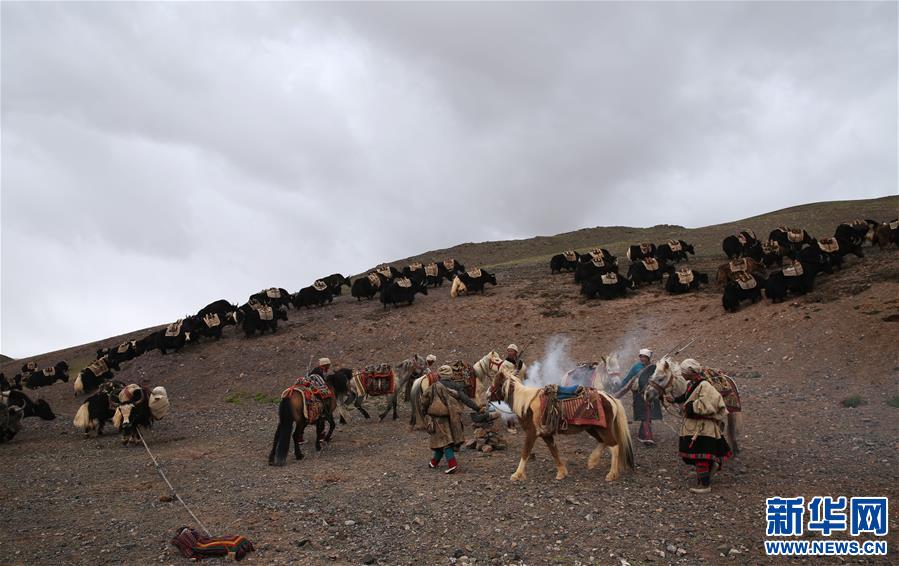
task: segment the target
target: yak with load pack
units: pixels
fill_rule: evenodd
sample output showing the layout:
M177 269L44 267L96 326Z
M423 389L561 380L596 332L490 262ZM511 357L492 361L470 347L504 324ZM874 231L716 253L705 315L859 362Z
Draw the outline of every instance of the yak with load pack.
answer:
M191 337L191 341L198 341L200 337L213 338L217 340L221 338L224 327L236 324L234 315L236 311L221 315L214 312L201 316L191 316L185 319L184 323Z
M495 286L497 283L496 276L478 267L458 275L454 278L451 290L451 296L454 298L460 295L468 295L480 292L483 294L486 282Z
M777 241L780 246L788 251L799 251L803 246L812 244L812 238L807 231L801 228L795 227L780 226L770 232L768 240L772 240Z
M449 271L440 263L433 262L424 266L426 285L433 287L442 287L445 280L449 280Z
M676 263L683 261L688 261L688 254L695 255L695 250L693 245L681 240L669 240L656 247L655 258L661 262L663 266Z
M677 269L672 265L667 269L668 277L666 283L666 291L670 294L681 294L700 289L700 284L709 284L709 278L707 274L685 268Z
M602 256L597 256L589 261L583 262L578 265L575 271L574 278L575 283L583 284L596 277L610 273L618 273L618 264L605 260Z
M656 245L650 242L647 242L636 245L630 245L626 253L626 257L633 263L649 258L654 258L656 251Z
M285 289L272 287L251 295L248 301L254 301L276 307L284 306L286 308L290 306L292 299L291 294Z
M335 273L320 279L326 283L334 296L342 296L342 288L345 284L349 289L351 286L351 280L339 273Z
M236 324L241 327L246 337L252 337L257 331L262 335L267 329L273 333L277 332L278 320L288 321L288 316L286 307L274 307L256 302L245 304L238 308L234 315Z
M333 302L334 293L327 283L322 280L316 280L313 285L303 288L292 296L293 306L298 309L302 307L310 308L314 306L320 306Z
M87 367L80 371L74 383L75 394L78 395L85 393L89 393L97 389L103 383L113 378L113 369L118 371L119 367L110 362L107 356L103 356L92 363Z
M415 295L419 293L427 295L428 293L426 284L422 281L416 282L404 277L399 277L383 284L380 289L380 301L383 305L386 311L390 305L394 306L404 303L410 305L414 302Z
M68 382L69 378L68 374L69 366L64 360L56 364L52 367L46 368L42 370L33 372L23 378L23 383L26 388L31 389L53 385L57 381Z
M365 276L359 277L352 282L351 291L351 296L355 297L359 301L364 298L369 300L377 294L382 285L389 280L376 272L370 272Z
M627 277L631 282L634 288L655 282L661 282L664 272L660 263L657 259L649 257L645 259L634 262L629 266Z
M765 285L766 280L763 274L759 272L751 273L746 271L736 272L733 278L726 283L723 291L722 302L724 309L728 312L735 313L739 308L742 301L748 300L753 304L759 302L762 297L761 292Z
M810 263L804 263L798 260L794 260L781 269L769 275L765 285L765 296L774 303L782 301L788 293L799 295L803 295L813 290L815 278L820 267Z
M583 283L581 289L581 294L588 298L599 298L607 300L626 296L627 288L631 285L628 280L620 276L614 270L609 272L592 276Z
M733 259L750 256L752 250L760 250L760 243L751 229L744 229L737 234L728 236L722 241L722 249L729 259Z
M582 255L573 250L569 250L551 257L550 265L551 274L560 273L564 270L569 271L575 271L580 263Z
M402 272L402 276L416 283L419 283L427 285L425 267L421 262L415 262L403 268Z
M86 438L91 431L96 431L97 436L102 436L105 424L112 421L119 402L118 396L125 386L123 382L112 380L102 384L96 393L87 398L77 411L73 421L74 426L82 431Z

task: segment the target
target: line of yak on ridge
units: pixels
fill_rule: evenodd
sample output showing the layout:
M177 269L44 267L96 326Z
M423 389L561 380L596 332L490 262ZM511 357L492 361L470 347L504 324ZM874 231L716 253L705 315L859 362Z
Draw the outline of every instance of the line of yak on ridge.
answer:
M315 307L332 303L335 296L340 296L344 285L351 287L351 294L359 300L372 298L378 293L385 308L391 305L412 304L417 293L427 294L427 288L442 286L445 280L454 282L453 295L483 292L485 283L496 285L495 276L481 269L466 271L464 265L454 259L428 264L412 263L401 271L391 266L383 266L353 281L340 274L332 274L293 294L282 288L270 288L251 295L245 305L239 306L224 299L216 300L198 311L136 340L130 340L116 346L97 349L95 361L79 372L73 384L76 395L95 393L82 405L89 408L81 427L87 433L94 430L101 434L104 423L112 419L123 391L128 392L131 386L114 379L114 372L122 370L122 364L157 348L164 355L171 351L179 352L186 344L199 342L203 338L220 339L225 326L239 326L247 337L277 331L278 321L288 319L288 308ZM0 441L11 439L20 429L19 423L23 417L37 416L49 420L56 417L45 400L31 401L22 388L35 389L69 381L69 365L63 360L52 367L41 369L33 362L26 363L11 382L0 372L0 405ZM3 423L10 420L15 422L4 428ZM127 433L133 437L130 427Z
M800 295L813 290L815 276L841 268L847 254L863 257L862 245L867 241L883 249L892 244L899 245L899 219L887 222L857 219L837 226L833 237L816 239L803 229L783 226L771 231L767 240L761 242L750 228L725 238L721 246L730 261L717 269L716 282L723 287L722 305L729 312L736 312L742 301L759 302L762 290L772 302L782 301L788 293ZM677 268L677 263L688 260L688 254L695 255L694 246L682 240L669 240L659 245L645 243L630 246L626 253L630 263L626 277L619 275L618 258L603 248L595 248L586 253L570 250L553 256L550 261L550 272L574 271L574 282L581 284L581 293L589 298L611 299L625 296L628 290L655 282L664 282L668 293L679 294L698 289L700 285L709 283L708 275L685 267Z

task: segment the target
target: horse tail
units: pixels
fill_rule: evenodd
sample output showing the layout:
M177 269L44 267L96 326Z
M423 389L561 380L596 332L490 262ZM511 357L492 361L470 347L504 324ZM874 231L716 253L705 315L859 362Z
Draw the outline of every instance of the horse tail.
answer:
M422 378L417 378L412 385L409 399L411 406L410 425L413 429L417 428L423 424L423 417L420 413L420 399L422 392Z
M452 282L451 293L451 297L456 298L460 294L464 294L466 291L466 286L457 275Z
M607 396L613 407L613 425L616 438L618 441L618 468L616 472L620 473L627 469L635 469L635 459L633 445L627 420L627 416L623 405L620 400Z
M742 412L734 412L728 414L727 421L727 434L729 443L733 454L736 455L740 452L739 440L742 421Z
M289 447L294 421L291 397L286 397L281 399L279 406L279 420L275 435L273 450L274 460L274 465L284 465Z

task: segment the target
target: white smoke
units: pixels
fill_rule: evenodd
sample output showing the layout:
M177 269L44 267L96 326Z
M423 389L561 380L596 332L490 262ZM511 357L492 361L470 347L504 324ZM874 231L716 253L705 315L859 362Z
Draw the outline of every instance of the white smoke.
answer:
M560 384L565 374L576 367L576 362L569 354L571 339L568 335L552 335L547 341L543 358L530 364L527 369L527 386L540 387L551 384Z

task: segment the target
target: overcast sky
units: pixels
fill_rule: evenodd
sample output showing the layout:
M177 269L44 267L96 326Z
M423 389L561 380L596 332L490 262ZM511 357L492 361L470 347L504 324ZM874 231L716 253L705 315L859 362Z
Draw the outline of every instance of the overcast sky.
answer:
M331 272L357 272L376 263L462 242L529 237L600 225L711 224L810 201L876 197L897 192L897 6L894 2L493 4L129 3L2 3L2 287L0 351L18 357L61 348L172 320L219 297L242 302L249 293L274 284L296 290Z

